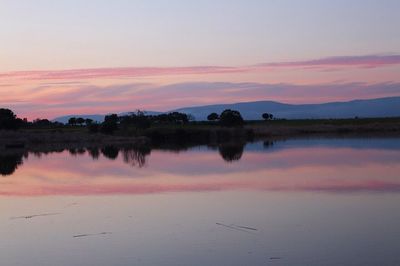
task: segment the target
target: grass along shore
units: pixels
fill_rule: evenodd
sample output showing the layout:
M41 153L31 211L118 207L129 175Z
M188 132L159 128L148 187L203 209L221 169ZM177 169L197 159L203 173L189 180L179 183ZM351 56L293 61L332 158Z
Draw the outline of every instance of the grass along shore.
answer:
M31 150L35 150L45 146L62 147L70 147L107 146L111 145L118 146L129 146L133 147L154 146L184 143L195 144L220 143L237 140L241 141L266 138L292 137L310 135L361 135L400 136L400 118L370 118L366 119L335 119L305 120L281 120L259 121L247 121L243 127L223 127L213 122L193 122L182 125L166 125L152 126L146 129L139 129L134 127L120 128L111 135L99 133L90 133L84 126L73 126L53 127L36 129L4 130L0 131L0 150L20 148Z

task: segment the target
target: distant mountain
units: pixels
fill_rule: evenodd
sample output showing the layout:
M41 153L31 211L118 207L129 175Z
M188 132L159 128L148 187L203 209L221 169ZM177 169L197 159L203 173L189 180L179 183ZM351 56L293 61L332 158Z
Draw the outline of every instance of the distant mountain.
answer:
M271 101L266 101L246 102L230 104L221 104L181 108L169 111L171 112L175 111L193 115L197 121L206 120L208 115L213 112L220 114L223 110L228 109L238 110L246 120L257 120L261 119L261 114L267 112L273 114L275 118L298 119L340 118L369 117L389 117L400 116L400 97L383 98L363 100L356 100L345 102L334 102L318 104L288 104ZM89 118L100 122L104 120L104 115L70 115L55 118L53 121L67 123L70 117L78 117ZM150 111L145 113L154 115L163 113ZM129 114L127 113L122 113L118 115Z
M79 117L86 119L91 119L94 121L99 122L103 122L106 115L96 114L88 115L82 114L84 115L69 115L57 117L52 120L52 121L66 124L70 118L74 117L78 118ZM146 114L149 115L155 115L163 113L161 112L149 111L145 111ZM122 113L117 114L120 116L127 115L132 112L126 112Z
M212 112L220 113L226 109L231 109L238 110L246 120L255 120L262 119L261 114L267 112L273 114L275 118L298 119L340 118L369 117L389 117L400 116L400 97L383 98L363 100L356 100L345 102L334 102L318 104L288 104L271 101L266 101L248 102L229 104L223 104L203 106L182 108L174 110L180 112L190 114L194 116L196 120L206 120L208 115Z
M100 122L104 121L104 119L105 115L94 114L92 115L69 115L57 117L52 120L54 122L58 122L66 124L70 118L74 117L78 118L79 117L86 119L91 119L94 121Z

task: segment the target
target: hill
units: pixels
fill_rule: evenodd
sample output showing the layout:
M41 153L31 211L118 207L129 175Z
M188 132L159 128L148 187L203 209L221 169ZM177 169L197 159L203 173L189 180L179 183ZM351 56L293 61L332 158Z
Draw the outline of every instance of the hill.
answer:
M400 97L391 97L387 98L383 98L364 100L356 100L345 102L334 102L318 104L288 104L271 101L266 101L248 102L229 104L223 104L183 108L173 110L193 115L198 120L206 120L208 114L212 112L220 113L226 109L231 109L238 110L246 120L256 120L261 119L261 114L267 112L273 114L275 118L296 119L312 119L335 118L344 118L365 117L375 118L376 117L396 117L400 116Z
M193 115L197 121L206 120L208 115L213 112L220 113L226 109L231 109L238 110L246 120L257 120L261 119L261 114L267 112L273 114L275 118L294 119L313 119L336 118L351 118L358 117L362 118L393 117L400 117L400 97L389 97L363 100L355 100L344 102L333 102L318 104L289 104L271 101L267 101L245 102L229 104L220 104L180 108L169 112L175 111ZM89 118L100 122L104 120L104 115L70 115L66 116L58 117L52 121L66 123L70 117L78 117ZM162 112L148 111L147 114L157 115ZM127 113L121 113L118 115L129 114Z

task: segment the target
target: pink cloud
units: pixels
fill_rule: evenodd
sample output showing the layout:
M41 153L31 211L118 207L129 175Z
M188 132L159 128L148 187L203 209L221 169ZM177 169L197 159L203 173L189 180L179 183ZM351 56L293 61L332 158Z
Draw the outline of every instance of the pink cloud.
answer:
M0 73L0 78L12 78L32 80L58 80L81 79L113 78L134 77L160 76L175 75L206 74L230 73L235 72L248 71L239 67L208 66L190 66L188 67L136 67L114 68L99 68L81 69L59 70L35 71L21 71Z
M277 143L274 149L265 152L258 150L246 150L241 160L227 166L216 152L205 151L195 149L181 154L170 156L164 152L154 151L148 156L148 167L137 169L123 162L122 156L113 162L101 156L98 161L93 161L87 154L75 157L71 156L66 152L51 154L51 161L29 156L13 175L0 179L0 195L25 196L70 195L142 194L176 192L226 191L237 190L268 191L289 191L360 192L364 191L379 192L400 192L400 182L397 175L399 168L398 162L400 154L395 150L379 148L361 148L347 147L350 143L344 142L345 148L335 146L335 148L315 146L297 147L294 141L284 148ZM202 165L208 165L208 167L198 167ZM342 174L337 175L340 168Z
M220 74L225 73L242 73L273 70L277 70L285 68L315 68L327 70L338 70L349 67L360 68L375 68L400 64L400 55L365 55L361 56L341 56L302 61L282 62L272 62L246 66L198 66L176 67L131 67L109 68L96 68L80 69L58 70L32 71L20 71L0 73L0 79L42 80L58 80L112 78L125 78L144 77L159 76L182 75Z
M346 71L350 69L380 68L386 66L400 66L400 55L366 55L362 56L343 56L301 61L283 62L275 62L246 66L210 66L101 68L37 71L23 71L0 73L0 106L14 110L19 116L33 119L38 117L49 118L66 114L101 113L130 111L138 109L165 111L187 106L263 100L271 100L289 103L315 103L396 96L400 96L400 87L396 68L377 70L372 74L361 71ZM133 83L126 78L149 77L144 83ZM328 78L326 72L345 70L339 74L329 74ZM227 81L232 82L190 82L208 80ZM258 82L240 82L255 77ZM305 75L310 75L308 83L303 80ZM223 74L225 75L209 78L213 74ZM333 83L328 84L326 80L338 80ZM276 70L274 75L266 75ZM278 83L281 79L288 83ZM361 80L369 83L353 82ZM295 80L289 80L292 74ZM154 84L161 81L161 85ZM243 80L241 74L245 74Z
M16 99L0 99L0 105L10 108L20 116L32 119L39 117L44 118L51 118L66 114L89 114L132 111L140 109L159 111L167 111L182 107L200 105L266 100L271 100L289 103L316 103L334 101L343 101L355 99L363 99L396 96L400 96L400 83L379 83L375 84L355 83L321 84L307 85L283 84L245 83L216 82L191 82L166 85L162 86L147 84L136 83L105 86L83 85L77 84L61 91L57 85L49 85L32 89L25 94L30 96L23 101Z
M370 68L374 68L392 65L396 65L400 64L400 55L365 55L361 56L343 56L329 57L318 59L301 61L283 62L269 63L259 64L258 67L279 68L291 68L295 67L306 68L326 68L331 71L340 69L340 67L349 67Z

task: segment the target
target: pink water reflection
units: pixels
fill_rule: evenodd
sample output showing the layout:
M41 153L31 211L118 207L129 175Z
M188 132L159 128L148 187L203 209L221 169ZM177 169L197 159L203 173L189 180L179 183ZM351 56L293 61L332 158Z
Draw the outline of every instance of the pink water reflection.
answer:
M7 196L83 195L122 194L140 194L174 192L187 192L229 190L288 191L315 191L348 192L360 191L393 192L400 191L400 151L395 149L381 149L377 148L359 149L347 147L320 147L294 147L272 150L246 150L239 161L226 163L215 150L196 149L180 153L153 150L146 158L146 165L140 169L124 162L121 153L114 161L101 156L98 160L94 160L87 154L72 156L67 152L50 154L39 158L30 155L14 174L0 179L0 195Z

